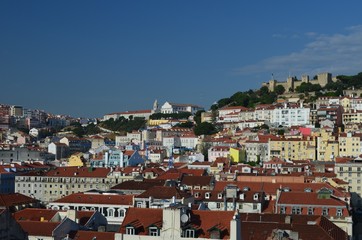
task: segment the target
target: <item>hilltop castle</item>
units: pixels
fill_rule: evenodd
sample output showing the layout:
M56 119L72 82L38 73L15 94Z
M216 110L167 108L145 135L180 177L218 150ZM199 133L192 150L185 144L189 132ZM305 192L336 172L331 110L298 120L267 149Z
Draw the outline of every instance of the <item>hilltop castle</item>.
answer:
M334 82L338 80L336 78L332 78L332 74L330 73L321 73L319 74L318 74L316 79L314 79L310 80L308 75L302 75L301 80L299 80L295 77L289 77L288 76L287 81L281 82L276 81L278 80L272 79L268 82L264 82L261 86L267 86L270 92L274 91L276 86L281 85L285 88L286 92L291 92L295 90L295 88L299 86L304 82L306 83L319 84L323 87L328 83L333 81Z

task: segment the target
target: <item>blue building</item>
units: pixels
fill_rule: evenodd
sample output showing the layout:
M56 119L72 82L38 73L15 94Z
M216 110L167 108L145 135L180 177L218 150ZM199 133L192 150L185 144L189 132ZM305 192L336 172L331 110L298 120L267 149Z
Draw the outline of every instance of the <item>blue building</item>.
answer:
M8 171L4 168L0 168L0 194L14 193L15 191L15 173Z
M110 151L106 151L101 160L92 159L91 158L90 163L92 167L119 167L136 166L144 163L144 159L142 157L138 152L139 151L128 150L124 151L118 150L108 150Z

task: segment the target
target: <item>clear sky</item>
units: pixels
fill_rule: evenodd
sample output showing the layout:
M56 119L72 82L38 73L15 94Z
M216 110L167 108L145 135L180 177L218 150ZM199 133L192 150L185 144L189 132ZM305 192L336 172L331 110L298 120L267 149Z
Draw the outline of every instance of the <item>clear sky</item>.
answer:
M57 1L1 0L0 8L0 103L24 105L24 107L43 109L51 113L90 117L100 117L104 114L117 111L150 109L156 98L162 105L165 101L197 104L209 109L213 102L239 91L259 88L262 82L268 81L273 73L276 80L284 81L290 75L299 77L303 74L313 75L322 72L331 72L333 76L343 74L352 75L362 72L362 1L283 1L211 1L184 0L180 1L137 0L107 1Z

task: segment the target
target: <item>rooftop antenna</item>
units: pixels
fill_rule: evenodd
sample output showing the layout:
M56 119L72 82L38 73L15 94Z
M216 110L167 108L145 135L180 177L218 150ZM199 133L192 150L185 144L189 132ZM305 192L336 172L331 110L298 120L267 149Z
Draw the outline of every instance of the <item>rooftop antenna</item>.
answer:
M170 169L174 167L173 164L174 159L173 158L173 146L171 149L170 157L168 163L168 169Z

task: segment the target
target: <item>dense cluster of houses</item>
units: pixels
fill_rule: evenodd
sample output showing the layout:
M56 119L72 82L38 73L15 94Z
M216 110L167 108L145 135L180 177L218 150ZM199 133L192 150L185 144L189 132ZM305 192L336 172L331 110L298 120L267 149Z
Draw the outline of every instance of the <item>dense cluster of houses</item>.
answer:
M350 97L328 98L322 97L311 106L293 100L267 105L259 105L252 109L241 107L227 106L219 109L214 117L209 117L211 113L205 111L201 116L202 121L212 121L220 131L214 135L196 136L192 128L184 128L176 125L188 120L163 119L153 120L148 117L156 111L167 114L187 111L194 114L203 108L190 104L176 104L167 102L159 109L156 101L153 110L106 114L103 119L141 117L148 119L147 128L122 135L107 132L82 138L64 132L29 144L26 134L6 128L1 134L0 167L0 222L5 221L6 225L0 224L0 239L9 236L14 239L186 239L358 239L360 233L355 215L362 209L361 189L362 145L362 134L360 130L359 112L362 108L362 99Z

